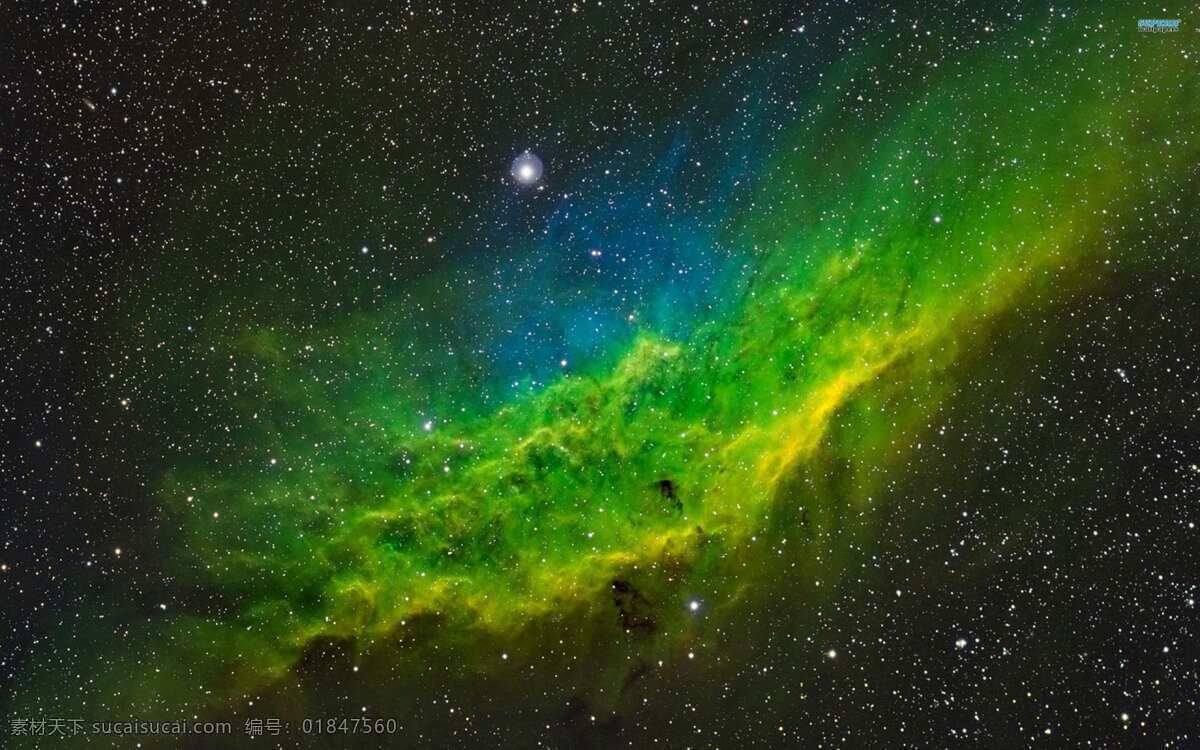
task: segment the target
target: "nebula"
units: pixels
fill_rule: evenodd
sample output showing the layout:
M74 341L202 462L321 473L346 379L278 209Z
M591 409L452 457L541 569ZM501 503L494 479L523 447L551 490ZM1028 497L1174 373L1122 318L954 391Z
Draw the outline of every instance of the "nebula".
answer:
M98 704L136 715L225 715L251 698L274 714L297 721L342 688L434 743L453 721L425 705L453 685L452 704L493 716L529 710L504 741L532 741L547 721L568 727L567 743L604 745L632 729L646 685L678 685L682 696L753 648L737 641L778 640L810 653L814 671L853 659L855 644L820 625L852 581L870 578L872 561L940 516L957 514L970 485L946 488L946 478L1002 471L1006 458L969 458L967 434L994 430L998 403L1018 414L1039 383L1034 354L1062 346L1074 309L1135 283L1170 237L1196 237L1195 197L1200 105L1195 53L1163 36L1114 40L1112 29L1132 24L1121 9L1097 9L1062 19L1038 11L996 18L952 41L924 41L883 28L848 48L812 47L811 30L782 34L743 67L710 78L656 134L631 134L585 164L543 153L552 169L515 180L546 185L539 195L502 184L504 164L479 192L462 222L417 244L444 257L398 282L323 283L318 260L299 293L276 285L276 262L204 293L206 246L272 244L305 220L285 199L232 230L211 223L220 206L241 199L221 187L166 223L175 243L147 265L160 294L128 303L125 320L165 405L158 411L173 448L150 489L162 509L159 571L171 608L101 635L82 655L89 684L69 694L81 714ZM49 667L24 682L23 705L57 690L66 678ZM386 245L348 237L345 244L369 263ZM911 579L876 592L902 609ZM186 336L185 357L160 355L155 346ZM404 211L402 195L368 210ZM1033 492L1014 479L1002 492Z

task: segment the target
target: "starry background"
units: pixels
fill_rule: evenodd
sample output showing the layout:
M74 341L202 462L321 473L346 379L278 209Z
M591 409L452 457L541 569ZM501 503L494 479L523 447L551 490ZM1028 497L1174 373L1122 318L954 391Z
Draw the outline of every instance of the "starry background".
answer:
M1151 13L1131 4L585 2L253 4L208 3L18 3L1 10L2 352L1 706L7 747L39 746L10 732L13 719L201 719L233 722L232 746L382 746L381 739L303 736L304 717L395 718L405 747L1197 747L1197 489L1200 482L1200 279L1196 278L1200 19L1183 4ZM513 180L509 165L527 150L546 165L534 185ZM282 736L247 738L245 721L275 717L289 726ZM1184 19L1178 34L1138 34L1145 15ZM211 739L143 738L143 747L211 747Z

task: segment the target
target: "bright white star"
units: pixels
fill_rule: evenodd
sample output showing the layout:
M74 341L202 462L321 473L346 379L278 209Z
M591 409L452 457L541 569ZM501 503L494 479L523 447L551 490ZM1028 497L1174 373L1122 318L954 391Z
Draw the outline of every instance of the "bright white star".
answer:
M525 151L517 156L512 163L511 174L518 184L525 185L533 185L541 179L543 174L543 165L539 157L531 152Z

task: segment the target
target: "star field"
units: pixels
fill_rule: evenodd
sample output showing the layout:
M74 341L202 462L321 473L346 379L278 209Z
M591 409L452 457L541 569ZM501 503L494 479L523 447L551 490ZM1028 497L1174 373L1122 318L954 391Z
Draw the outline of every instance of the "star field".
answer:
M145 2L24 4L1 12L10 43L0 74L0 163L7 195L0 224L1 400L0 665L4 747L38 747L50 741L100 747L663 747L1196 747L1198 496L1200 485L1200 278L1196 275L1200 93L1195 8L971 3L606 2L243 4L204 0L164 5ZM1147 15L1181 20L1177 31L1139 31ZM119 730L114 722L187 722Z

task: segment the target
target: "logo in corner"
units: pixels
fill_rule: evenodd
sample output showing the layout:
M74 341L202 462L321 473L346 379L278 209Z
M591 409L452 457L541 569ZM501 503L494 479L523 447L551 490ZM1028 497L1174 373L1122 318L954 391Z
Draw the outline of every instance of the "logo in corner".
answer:
M1174 33L1180 31L1181 19L1139 19L1137 23L1138 31L1144 33Z

